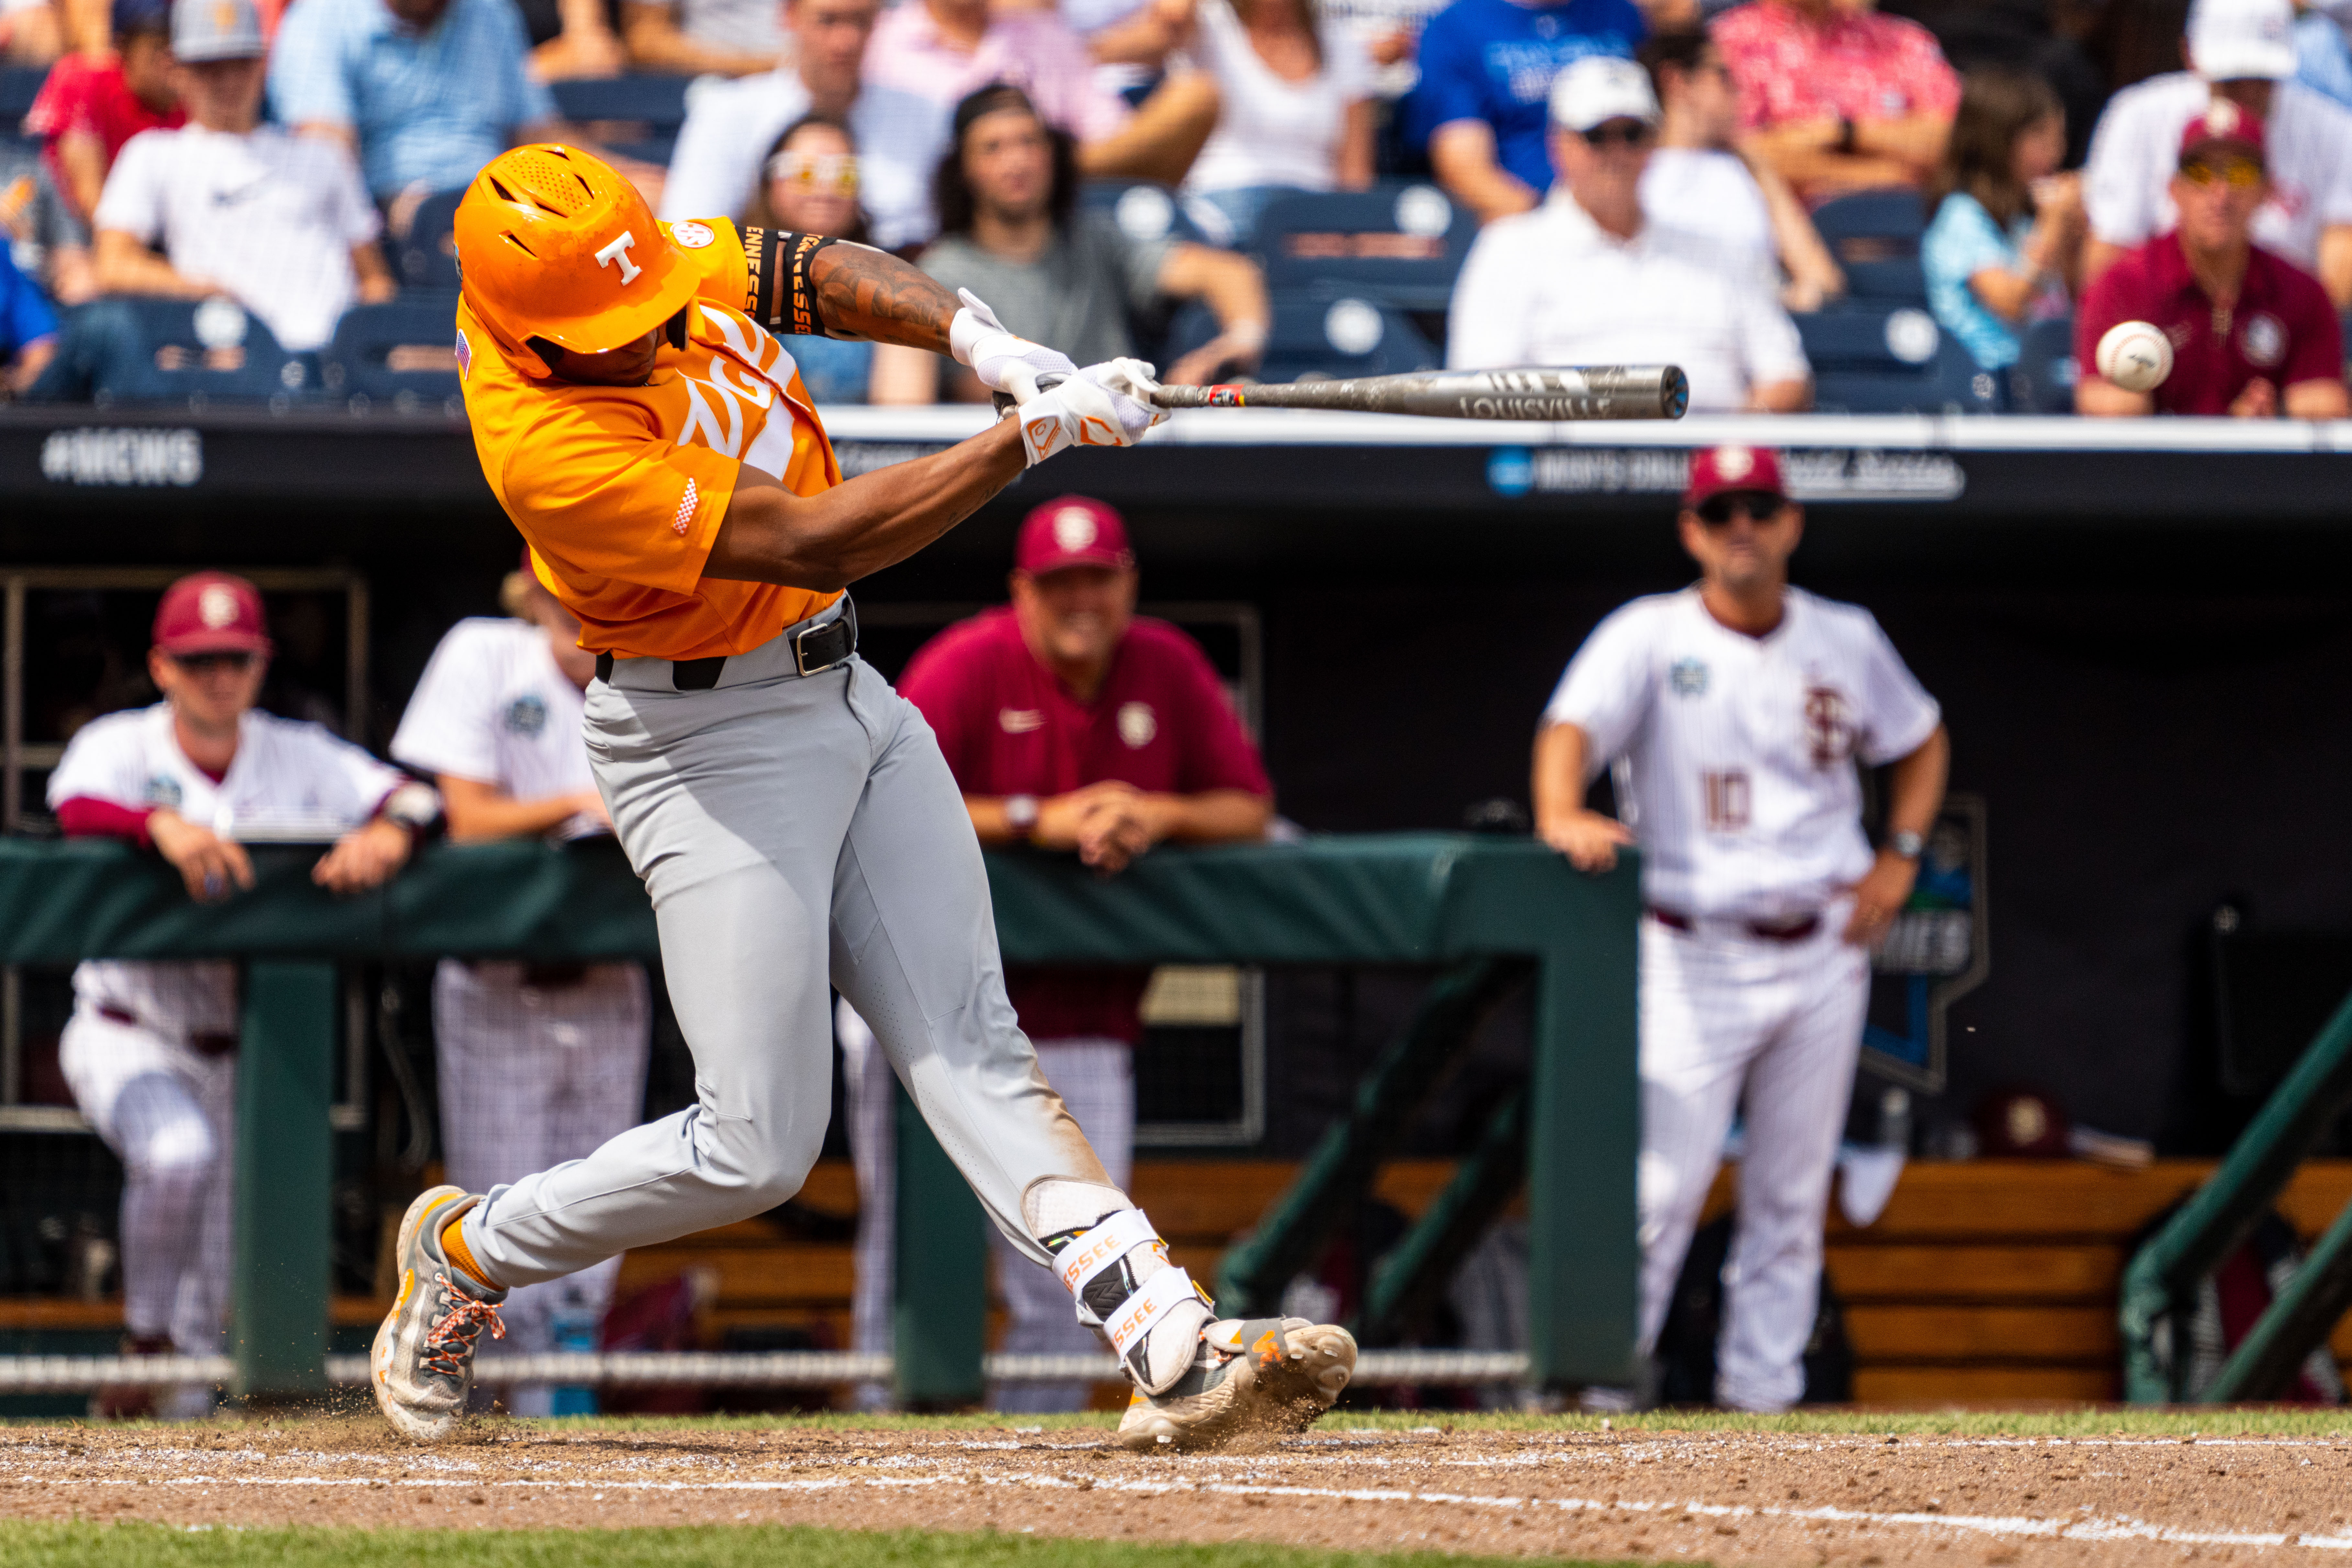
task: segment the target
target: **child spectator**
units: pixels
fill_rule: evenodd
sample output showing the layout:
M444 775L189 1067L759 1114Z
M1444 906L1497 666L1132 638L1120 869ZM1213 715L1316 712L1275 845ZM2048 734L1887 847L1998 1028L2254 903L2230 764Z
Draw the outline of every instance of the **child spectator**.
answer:
M2018 328L2034 314L2063 314L2076 285L2086 226L2076 176L2056 173L2066 146L2063 110L2054 90L2042 78L2001 69L1969 74L1944 160L1926 195L1935 213L1920 246L1930 305L1939 323L1964 345L1981 367L1998 372L2016 363L2021 352Z
M1731 252L1747 258L1778 288L1788 309L1811 311L1844 289L1843 275L1786 181L1766 163L1746 160L1734 144L1739 115L1737 93L1718 47L1701 30L1659 32L1643 45L1636 58L1647 68L1663 112L1657 142L1640 185L1643 212L1653 222L1714 240Z
M922 268L950 289L967 288L991 302L1007 330L1060 348L1078 363L1089 364L1133 353L1127 313L1158 307L1170 299L1202 299L1221 324L1218 336L1170 366L1162 380L1171 384L1201 384L1225 370L1255 366L1265 344L1270 317L1263 279L1247 258L1195 243L1132 240L1106 214L1076 215L1076 184L1069 138L1049 126L1021 89L999 85L972 94L957 107L952 146L939 168L936 187L941 235L920 257ZM936 399L940 359L920 351L884 346L876 350L873 391L876 403L929 403ZM958 392L979 395L976 382Z
M1631 60L1590 57L1562 70L1553 87L1553 154L1560 177L1538 210L1497 220L1474 244L1452 297L1447 350L1450 369L1665 362L1684 367L1693 412L1801 412L1811 401L1810 369L1795 329L1753 267L1727 258L1719 245L1645 222L1638 191L1660 111L1644 71Z
M27 392L47 366L55 351L58 322L54 312L34 282L16 268L7 247L0 245L0 401Z
M848 129L838 121L811 114L785 130L770 151L760 196L754 204L750 221L792 231L866 243L868 226L859 205L861 163ZM812 398L819 404L866 403L875 346L871 342L800 334L777 334L792 355Z
M24 121L25 131L43 141L45 165L75 216L86 224L95 212L106 178L124 145L142 131L175 128L185 121L173 68L171 8L167 0L117 0L110 14L115 50L101 54L72 53L62 57L51 69Z
M1777 169L1809 203L1863 187L1922 184L1937 165L1959 94L1958 79L1930 32L1914 22L1878 14L1867 0L1756 0L1726 13L1712 28L1739 90L1748 150Z
M1319 22L1308 0L1199 0L1186 7L1192 16L1190 49L1215 81L1222 107L1217 124L1184 181L1185 194L1200 197L1223 219L1224 232L1212 235L1223 244L1249 248L1266 202L1284 192L1366 188L1374 175L1373 63L1354 33Z
M2252 241L2255 215L2270 195L2263 121L2226 100L2218 100L2184 132L2169 196L2179 214L2178 227L2126 254L2090 285L2076 320L2077 411L2086 415L2132 416L2155 413L2339 420L2352 411L2344 380L2340 326L2336 312L2315 277ZM2130 393L2096 374L2095 347L2108 330L2127 320L2150 322L2165 331L2174 345L2175 365L2168 378L2151 392Z
M1553 183L1553 167L1548 153L1547 105L1556 76L1570 64L1589 55L1630 57L1648 28L1633 0L1563 0L1549 5L1522 5L1514 0L1455 0L1428 23L1419 41L1420 83L1405 106L1408 138L1424 147L1439 183L1486 221L1533 209Z

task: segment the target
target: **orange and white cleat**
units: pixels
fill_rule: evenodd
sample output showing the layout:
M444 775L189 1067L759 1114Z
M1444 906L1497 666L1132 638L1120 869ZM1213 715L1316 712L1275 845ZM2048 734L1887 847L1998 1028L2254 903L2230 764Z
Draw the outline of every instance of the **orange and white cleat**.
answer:
M405 1213L395 1246L400 1293L375 1337L371 1361L371 1385L379 1406L397 1432L417 1442L436 1442L450 1436L463 1418L471 1387L476 1344L484 1327L499 1339L506 1332L496 1310L508 1292L481 1284L446 1257L440 1233L481 1199L453 1185L441 1185L419 1194Z
M1348 1330L1293 1317L1214 1321L1202 1329L1193 1364L1164 1392L1151 1394L1138 1385L1116 1434L1121 1447L1133 1450L1214 1448L1230 1443L1278 1437L1303 1430L1331 1407L1352 1376L1359 1350Z

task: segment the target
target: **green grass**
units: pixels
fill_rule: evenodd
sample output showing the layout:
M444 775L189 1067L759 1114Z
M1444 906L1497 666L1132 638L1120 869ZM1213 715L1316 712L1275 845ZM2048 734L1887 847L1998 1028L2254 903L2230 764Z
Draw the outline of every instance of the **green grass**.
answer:
M442 1568L795 1568L805 1563L832 1568L1493 1568L1508 1560L1420 1552L1388 1554L1295 1549L1256 1543L1139 1545L994 1533L856 1532L777 1525L570 1531L437 1531L332 1529L185 1529L151 1524L56 1524L0 1521L0 1568L207 1568L264 1564L270 1568L409 1568L423 1562Z

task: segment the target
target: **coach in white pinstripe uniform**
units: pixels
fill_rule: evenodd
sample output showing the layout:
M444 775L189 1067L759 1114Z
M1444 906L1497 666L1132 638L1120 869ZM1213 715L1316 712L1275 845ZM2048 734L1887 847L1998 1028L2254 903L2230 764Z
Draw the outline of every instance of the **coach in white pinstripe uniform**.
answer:
M1868 995L1868 952L1911 894L1922 844L1941 804L1949 749L1937 710L1867 611L1790 588L1785 567L1803 528L1770 451L1729 446L1696 456L1678 522L1683 545L1703 568L1698 585L1622 605L1597 627L1572 660L1546 710L1536 745L1533 785L1539 834L1587 872L1610 868L1619 845L1639 845L1644 862L1640 984L1642 1352L1652 1351L1734 1115L1744 1104L1747 1133L1715 1394L1719 1404L1751 1410L1784 1410L1802 1395L1801 1355L1817 1313L1824 1206L1854 1074ZM1874 854L1861 828L1858 763L1891 766L1887 842ZM1612 763L1622 822L1586 808L1586 788L1602 763Z

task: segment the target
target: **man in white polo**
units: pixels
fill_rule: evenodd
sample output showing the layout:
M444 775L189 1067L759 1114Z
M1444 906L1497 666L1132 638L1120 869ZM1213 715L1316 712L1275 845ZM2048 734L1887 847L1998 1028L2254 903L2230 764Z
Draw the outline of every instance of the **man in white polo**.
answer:
M2352 307L2352 112L2297 81L2292 0L2196 0L2181 46L2189 69L2156 76L2116 92L2099 119L2084 173L2084 199L2092 231L2084 258L2084 289L2125 253L2176 227L2179 217L2168 194L2185 130L2217 98L2227 99L2263 121L2271 193L2252 222L2253 242L2319 277L2338 310Z
M1675 363L1688 374L1694 412L1798 412L1811 405L1811 373L1795 328L1748 257L1730 253L1717 242L1644 220L1640 184L1656 138L1661 111L1645 70L1628 59L1588 56L1560 72L1550 97L1550 152L1559 177L1542 205L1488 224L1475 243L1454 290L1449 322L1448 366L1458 369L1620 363Z

